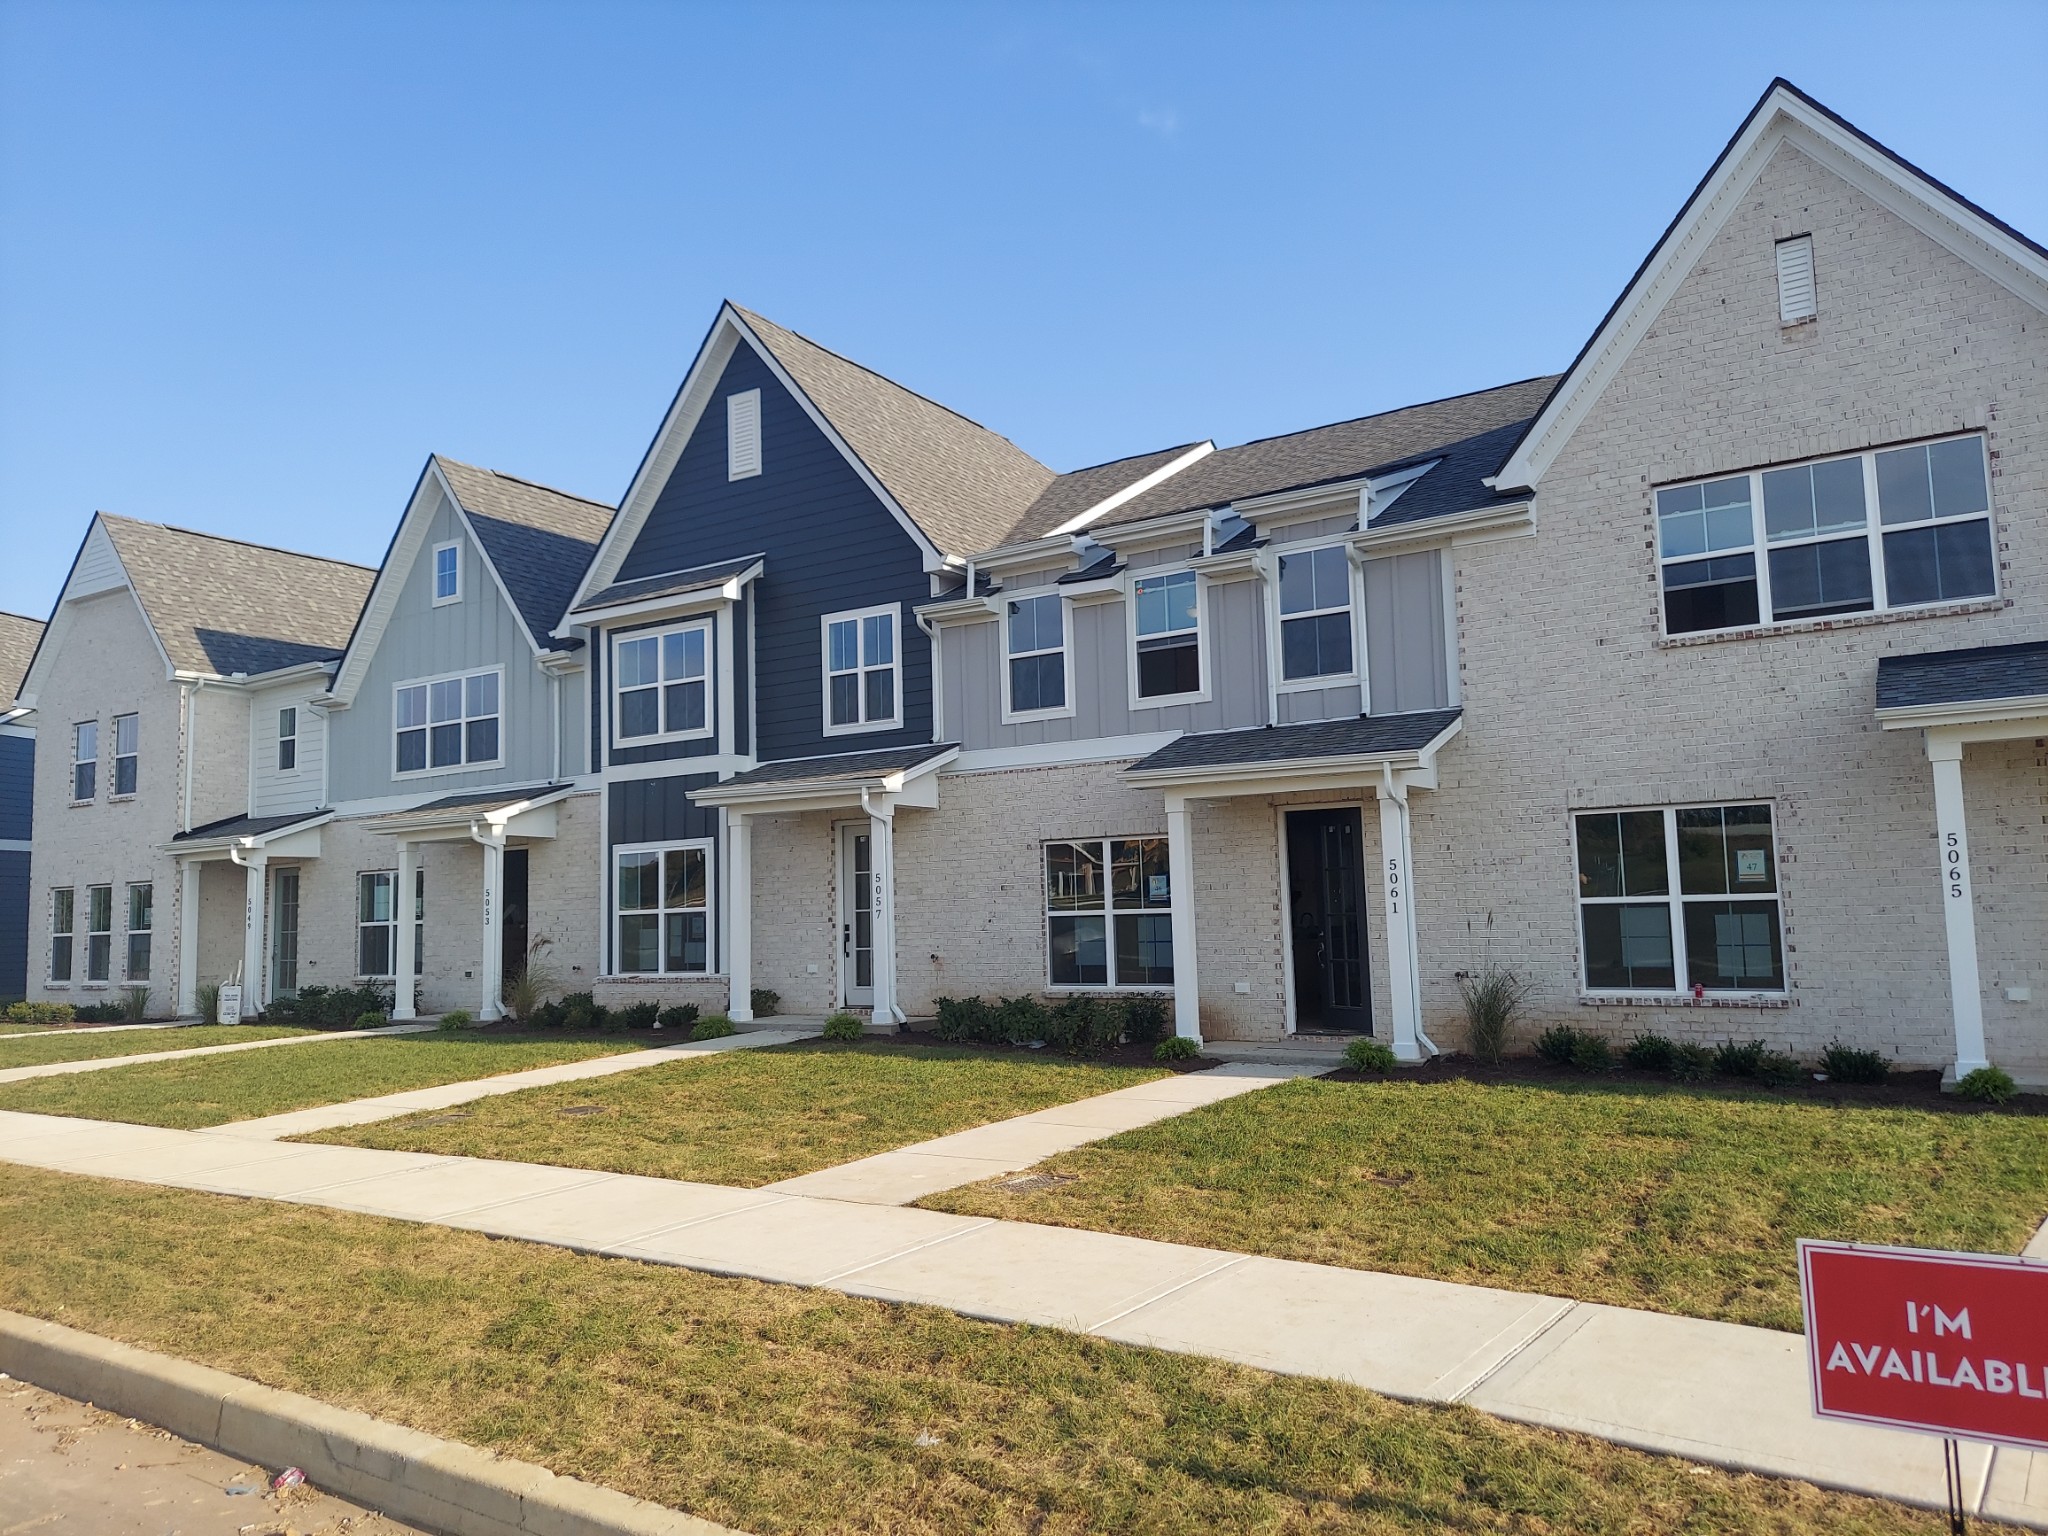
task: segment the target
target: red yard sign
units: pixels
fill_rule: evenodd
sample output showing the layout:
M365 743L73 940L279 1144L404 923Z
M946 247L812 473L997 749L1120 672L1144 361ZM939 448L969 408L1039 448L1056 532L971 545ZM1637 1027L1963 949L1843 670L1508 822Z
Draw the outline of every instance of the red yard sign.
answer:
M2048 1451L2048 1265L2012 1257L1803 1241L1797 1246L1815 1415Z

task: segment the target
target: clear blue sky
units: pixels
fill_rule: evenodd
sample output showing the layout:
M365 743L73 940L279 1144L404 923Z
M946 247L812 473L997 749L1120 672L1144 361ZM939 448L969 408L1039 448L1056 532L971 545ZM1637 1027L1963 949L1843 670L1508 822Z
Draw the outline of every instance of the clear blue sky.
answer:
M0 608L46 614L94 508L374 563L430 450L615 501L722 299L728 295L986 423L1061 470L1202 435L1235 442L1562 368L1773 74L1782 74L2037 239L2048 233L2048 5L940 5L18 3L0 6Z

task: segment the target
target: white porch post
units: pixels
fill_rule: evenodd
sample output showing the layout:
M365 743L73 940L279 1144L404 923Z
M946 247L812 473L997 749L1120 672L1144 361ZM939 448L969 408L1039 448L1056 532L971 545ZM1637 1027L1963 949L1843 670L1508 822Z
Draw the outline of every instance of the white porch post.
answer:
M1425 1059L1425 1037L1421 1029L1419 972L1413 903L1412 856L1409 813L1404 786L1397 786L1390 775L1378 792L1387 941L1389 993L1393 1015L1393 1050L1398 1060L1415 1061Z
M179 862L178 958L177 963L175 1012L181 1016L196 1014L200 885L200 861L188 858Z
M1171 920L1174 969L1174 1018L1176 1034L1200 1043L1202 1039L1197 968L1195 898L1188 804L1183 796L1170 792L1165 800L1168 836L1169 882L1172 897Z
M243 960L243 992L245 1016L254 1016L262 1011L268 990L265 959L267 876L267 855L253 852L243 860L245 871L245 936Z
M1925 738L1933 779L1956 1057L1952 1071L1959 1078L1988 1064L1985 1045L1979 967L1962 779L1963 741L1928 731Z
M754 1017L751 1002L751 826L748 816L730 809L726 810L726 893L729 993L728 1016L736 1023L752 1022Z
M413 843L401 839L396 846L394 910L396 936L394 966L394 1002L392 1017L394 1021L408 1021L416 1019L416 926L412 919L415 886L416 850Z
M873 988L872 1017L878 1021L905 1022L906 1016L898 1003L896 988L896 944L894 886L893 807L870 804L863 795L870 816L872 878L874 885Z
M502 915L505 841L502 829L485 833L471 832L482 850L483 865L479 1019L488 1021L503 1018L502 995ZM412 910L412 896L409 888L405 893L403 911L409 927Z

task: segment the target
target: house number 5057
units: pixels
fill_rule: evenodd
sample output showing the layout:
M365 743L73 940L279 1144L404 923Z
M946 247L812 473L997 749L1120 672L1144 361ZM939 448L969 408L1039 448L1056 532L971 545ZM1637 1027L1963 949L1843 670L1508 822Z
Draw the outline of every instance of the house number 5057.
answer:
M1964 895L1964 881L1966 872L1962 863L1959 833L1951 832L1945 835L1945 868L1944 873L1950 899L1962 899Z

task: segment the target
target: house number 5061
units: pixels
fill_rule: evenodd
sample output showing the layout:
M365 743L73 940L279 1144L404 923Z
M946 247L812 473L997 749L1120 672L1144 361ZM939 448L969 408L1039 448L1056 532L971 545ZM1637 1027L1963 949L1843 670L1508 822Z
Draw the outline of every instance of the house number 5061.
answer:
M1386 881L1389 913L1397 916L1402 910L1400 903L1402 894L1400 861L1396 858L1389 858L1387 862Z
M1959 833L1951 832L1945 835L1945 868L1944 873L1950 899L1963 899L1965 871L1963 864Z

